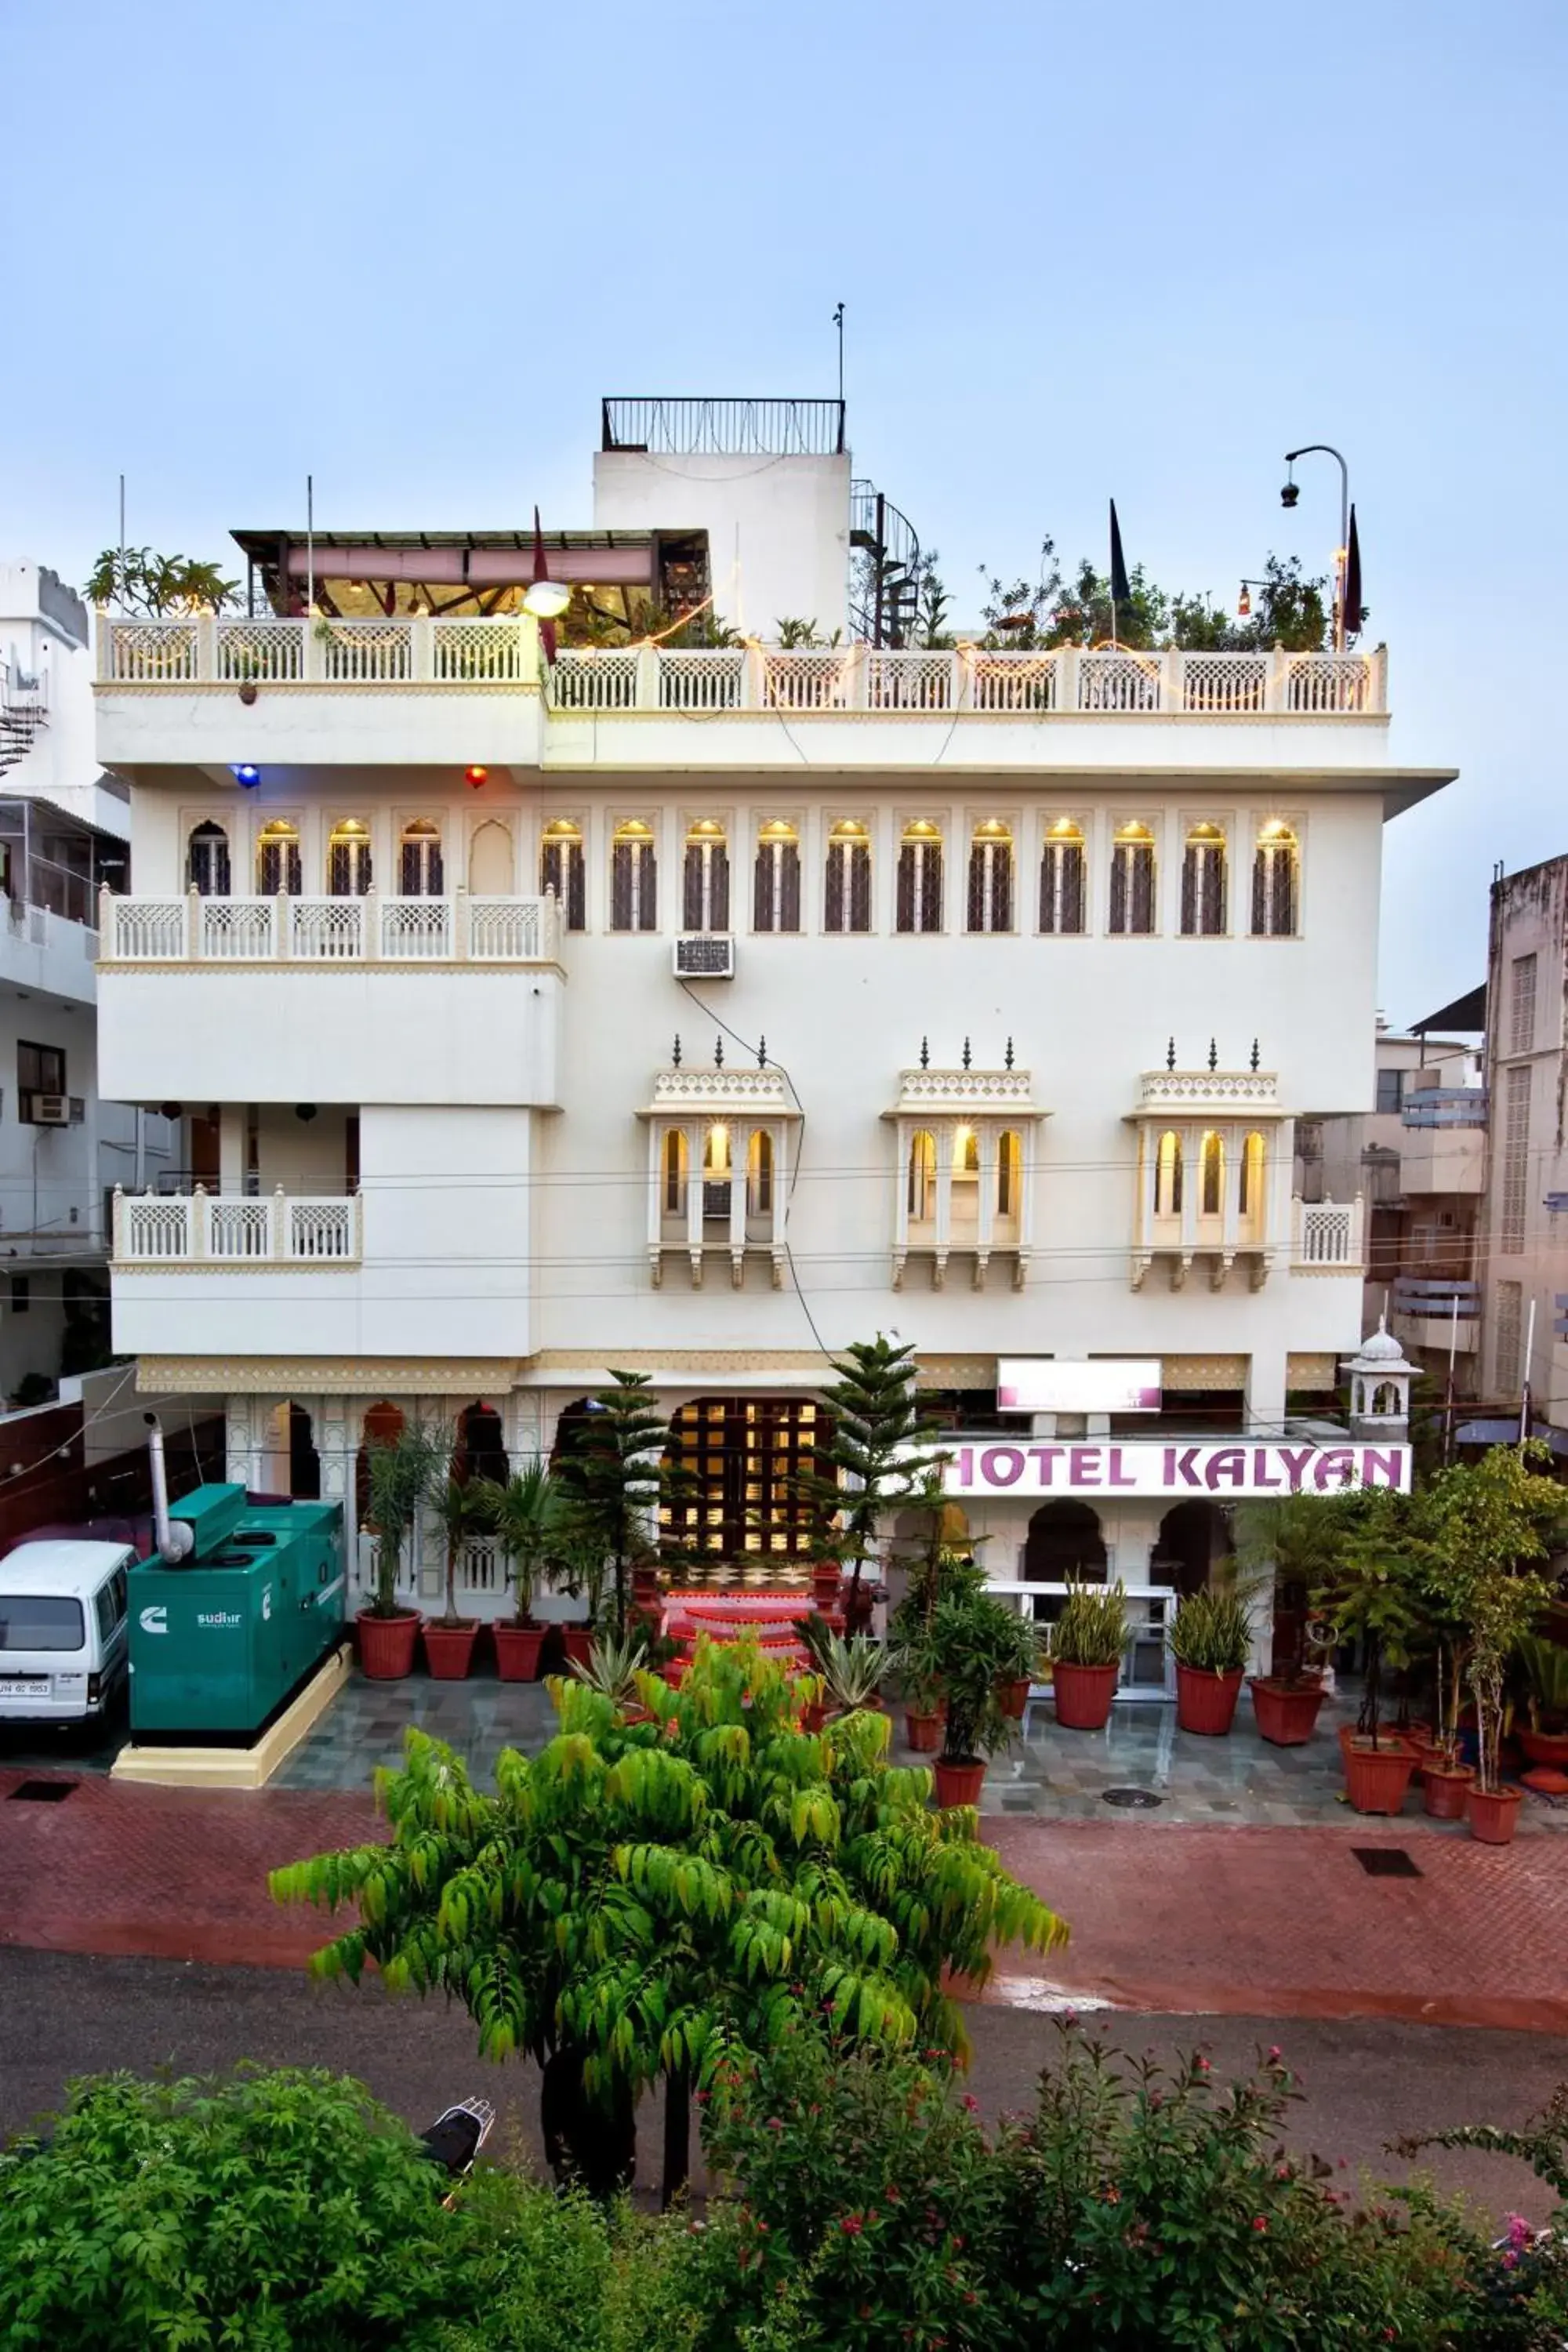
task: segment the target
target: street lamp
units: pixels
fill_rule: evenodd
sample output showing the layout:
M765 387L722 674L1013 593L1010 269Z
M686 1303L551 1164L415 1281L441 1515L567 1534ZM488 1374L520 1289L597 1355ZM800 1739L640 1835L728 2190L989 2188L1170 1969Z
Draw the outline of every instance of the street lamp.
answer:
M1308 454L1326 454L1334 458L1340 467L1342 480L1342 525L1339 543L1335 552L1334 646L1336 653L1343 651L1345 636L1345 572L1348 557L1350 505L1348 485L1348 467L1342 455L1331 445L1312 444L1285 453L1288 467L1292 469L1296 459ZM1293 509L1300 497L1300 489L1290 471L1280 493L1282 507Z
M1266 592L1269 590L1273 583L1268 580L1243 575L1240 582L1238 597L1236 610L1237 619L1246 620L1251 616L1252 607L1250 590L1255 586Z

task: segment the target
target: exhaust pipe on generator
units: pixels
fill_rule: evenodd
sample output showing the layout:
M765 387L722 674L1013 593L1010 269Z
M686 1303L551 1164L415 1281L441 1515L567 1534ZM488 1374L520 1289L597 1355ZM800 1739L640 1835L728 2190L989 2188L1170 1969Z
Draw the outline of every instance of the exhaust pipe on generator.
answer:
M195 1547L194 1531L186 1523L174 1523L170 1517L163 1436L157 1415L149 1412L144 1417L148 1429L153 1517L159 1553L164 1561L173 1565L187 1558Z

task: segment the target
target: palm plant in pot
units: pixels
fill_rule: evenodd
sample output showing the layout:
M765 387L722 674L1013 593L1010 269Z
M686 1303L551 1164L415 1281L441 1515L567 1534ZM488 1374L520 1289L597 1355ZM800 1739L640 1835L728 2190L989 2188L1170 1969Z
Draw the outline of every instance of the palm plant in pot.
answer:
M1343 1517L1332 1497L1300 1495L1242 1506L1236 1515L1236 1552L1238 1570L1243 1578L1272 1580L1277 1611L1282 1610L1291 1633L1278 1669L1247 1679L1258 1736L1274 1745L1304 1745L1311 1737L1324 1696L1323 1672L1307 1660L1305 1635L1308 1597L1328 1581L1339 1559L1344 1538Z
M1519 1727L1518 1738L1532 1765L1568 1769L1568 1647L1534 1633L1527 1633L1518 1642L1518 1652L1526 1679L1529 1724Z
M1246 1595L1234 1576L1222 1574L1220 1581L1186 1596L1179 1603L1166 1638L1176 1665L1178 1726L1181 1729L1207 1736L1226 1736L1232 1727L1243 1676L1253 1644Z
M1468 1795L1467 1809L1472 1837L1487 1843L1502 1844L1512 1842L1523 1791L1502 1785L1500 1765L1507 1668L1520 1643L1530 1633L1550 1594L1544 1580L1527 1571L1493 1569L1478 1580L1471 1603L1470 1639L1465 1675L1476 1706L1478 1735L1477 1775Z
M939 1668L929 1637L929 1622L921 1620L899 1641L889 1653L889 1664L899 1672L904 1706L907 1745L916 1753L934 1754L940 1746L946 1706Z
M368 1678L400 1679L411 1673L421 1623L420 1612L402 1606L397 1592L405 1545L415 1524L416 1514L449 1459L451 1442L445 1432L416 1425L404 1427L394 1440L372 1440L367 1448L368 1496L367 1525L375 1538L375 1586L371 1606L356 1614L361 1669Z
M1384 1670L1406 1666L1422 1627L1415 1563L1404 1544L1403 1498L1381 1491L1357 1497L1363 1507L1362 1523L1347 1539L1331 1584L1318 1597L1339 1643L1360 1642L1363 1656L1363 1696L1355 1727L1341 1736L1348 1800L1357 1812L1395 1814L1401 1811L1418 1759L1411 1744L1381 1727Z
M1109 1720L1129 1634L1124 1585L1119 1580L1104 1586L1079 1581L1070 1582L1068 1596L1051 1633L1052 1686L1057 1720L1063 1727L1100 1730Z
M514 1612L510 1622L498 1621L493 1630L500 1680L513 1682L536 1680L546 1630L532 1615L534 1593L563 1523L564 1501L546 1459L537 1458L522 1466L506 1483L474 1481L474 1491L489 1510L494 1535L506 1564L514 1597Z
M1035 1619L1006 1608L1005 1603L1000 1605L1007 1621L1005 1634L998 1625L995 1656L997 1700L1009 1722L1021 1722L1026 1713L1030 1689L1037 1675L1040 1632Z
M461 1615L457 1606L457 1566L469 1538L493 1528L493 1513L481 1490L485 1482L460 1481L448 1467L446 1482L434 1496L445 1538L446 1608L442 1615L426 1622L422 1631L427 1667L433 1679L461 1680L468 1675L479 1630L479 1619Z
M1011 1611L984 1593L941 1600L931 1618L928 1638L931 1669L941 1683L947 1706L941 1750L934 1767L936 1801L941 1810L978 1803L987 1759L1006 1745L1012 1728L997 1697L997 1662L1014 1622Z

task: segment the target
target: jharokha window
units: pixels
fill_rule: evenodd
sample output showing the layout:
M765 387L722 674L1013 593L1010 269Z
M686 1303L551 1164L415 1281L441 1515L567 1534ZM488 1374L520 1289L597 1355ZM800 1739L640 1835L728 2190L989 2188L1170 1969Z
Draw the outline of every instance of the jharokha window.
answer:
M1166 1130L1159 1136L1156 1159L1155 1213L1156 1216L1179 1216L1183 1204L1183 1153L1181 1137L1174 1130Z
M1048 935L1081 935L1086 929L1085 845L1081 829L1074 820L1065 817L1049 824L1043 845L1040 874L1039 930Z
M1154 839L1149 826L1132 820L1118 828L1112 845L1108 929L1112 935L1148 936L1154 932L1155 890Z
M728 848L723 826L715 819L701 819L692 825L686 840L683 872L682 929L688 932L726 932L730 927L730 876Z
M647 824L634 818L616 827L612 846L611 866L611 929L617 932L652 931L657 929L657 863L653 833Z
M283 891L297 896L302 891L302 873L300 837L297 827L288 819L273 819L262 826L257 846L257 888L260 895L272 896Z
M540 882L542 893L554 890L567 931L579 932L585 930L585 866L584 839L580 825L568 818L556 818L545 825L541 848Z
M1261 827L1255 848L1252 885L1251 930L1254 937L1291 937L1297 931L1300 887L1300 847L1293 829L1280 821L1271 821Z
M800 848L796 828L781 819L763 824L759 834L753 880L753 929L760 932L798 932L801 927Z
M1184 847L1182 879L1181 931L1183 936L1216 937L1226 931L1226 856L1225 834L1219 825L1200 822L1190 828Z
M976 825L971 844L967 893L966 928L971 933L1010 932L1013 919L1013 843L1009 826L994 818Z
M897 879L896 930L900 933L936 933L942 929L942 844L940 829L934 823L921 819L906 825L900 844Z
M203 896L228 897L231 887L231 870L228 837L224 828L214 821L206 821L194 827L187 839L186 886Z
M372 887L373 868L368 827L356 818L340 821L331 835L328 846L328 892L332 897L363 897Z
M868 933L871 927L871 854L868 826L854 819L844 819L833 826L827 845L825 882L824 929L829 934Z
M404 828L400 846L400 890L404 897L438 897L443 893L444 873L439 827L432 821L416 818Z

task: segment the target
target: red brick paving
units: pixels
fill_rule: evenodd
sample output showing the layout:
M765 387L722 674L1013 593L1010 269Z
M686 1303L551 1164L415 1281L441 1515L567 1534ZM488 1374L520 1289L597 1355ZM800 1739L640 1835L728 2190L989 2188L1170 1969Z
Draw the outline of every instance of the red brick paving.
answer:
M1007 1955L1000 1971L1132 2009L1245 2015L1387 2016L1568 2034L1568 1850L1554 1837L1492 1850L1461 1838L1420 1837L1409 1844L1423 1874L1415 1880L1368 1878L1354 1860L1353 1846L1402 1843L1392 1823L1362 1830L1088 1822L987 1818L984 1828L1013 1870L1071 1924L1069 1945L1046 1956ZM180 1792L86 1779L58 1805L5 1801L23 1773L0 1773L0 1946L294 1968L331 1931L323 1915L279 1909L267 1894L266 1873L282 1863L380 1833L369 1792Z

